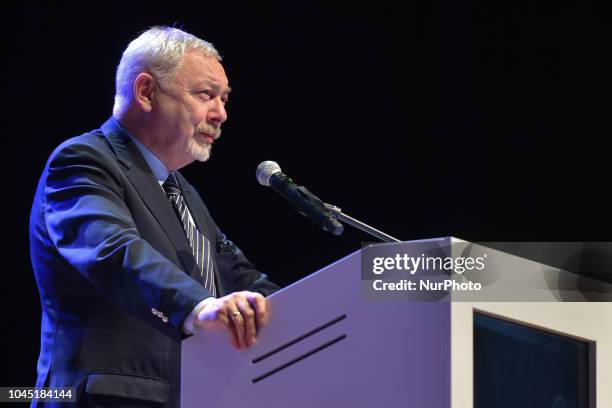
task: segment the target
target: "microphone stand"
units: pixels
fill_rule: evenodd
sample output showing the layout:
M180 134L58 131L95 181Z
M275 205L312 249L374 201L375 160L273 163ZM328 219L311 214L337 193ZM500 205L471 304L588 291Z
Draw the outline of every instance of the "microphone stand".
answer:
M326 231L331 232L335 235L341 235L343 231L343 225L337 221L342 221L384 242L401 242L400 240L370 226L343 213L342 214L341 208L331 204L325 203L303 186L296 186L296 188L303 200L308 200L315 206L322 207L323 211L326 212L325 216L337 225L332 225L328 228L322 227ZM296 209L305 216L314 220L311 214L307 214L296 205ZM290 199L289 201L295 205L295 203Z
M400 240L389 235L366 224L349 216L341 211L341 208L338 207L331 204L323 203L324 207L330 211L333 218L346 223L360 230L381 240L385 242L401 242Z

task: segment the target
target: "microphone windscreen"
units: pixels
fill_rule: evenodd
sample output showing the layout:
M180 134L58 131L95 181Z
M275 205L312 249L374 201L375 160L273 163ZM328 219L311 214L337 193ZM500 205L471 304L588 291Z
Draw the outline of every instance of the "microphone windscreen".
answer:
M265 161L260 163L257 167L256 174L257 179L260 184L266 186L270 186L270 179L274 174L281 173L281 169L277 162L271 161Z

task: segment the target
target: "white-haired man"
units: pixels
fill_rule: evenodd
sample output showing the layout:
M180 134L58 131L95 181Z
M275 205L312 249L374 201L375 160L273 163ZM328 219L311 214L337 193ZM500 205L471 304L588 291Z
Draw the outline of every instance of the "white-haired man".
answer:
M264 296L278 289L246 259L240 250L223 236L196 191L177 170L195 160L206 161L227 117L225 108L230 90L218 51L210 44L177 28L153 27L129 44L117 69L114 115L98 130L67 140L52 153L40 179L30 219L31 260L41 297L43 316L37 387L75 387L79 406L151 406L180 407L180 340L199 329L227 331L236 349L246 348L255 341L257 329L267 321L268 312Z

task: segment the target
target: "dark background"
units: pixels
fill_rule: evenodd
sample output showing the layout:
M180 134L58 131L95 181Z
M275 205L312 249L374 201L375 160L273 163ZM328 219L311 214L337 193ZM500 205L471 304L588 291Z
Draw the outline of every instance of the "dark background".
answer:
M62 140L98 127L111 115L114 91L114 70L126 45L143 30L155 24L176 25L213 43L222 52L232 91L224 133L208 163L188 165L183 174L198 188L219 225L263 271L284 286L359 248L369 237L348 227L342 238L327 235L254 179L256 165L263 160L276 160L295 181L354 216L404 240L452 235L469 240L496 241L612 241L609 189L609 158L611 74L611 8L581 0L443 1L426 0L402 5L377 0L366 5L316 2L162 2L93 2L31 1L3 7L2 134L4 189L2 311L3 378L0 385L33 385L39 344L40 305L29 262L28 216L36 184L48 155Z

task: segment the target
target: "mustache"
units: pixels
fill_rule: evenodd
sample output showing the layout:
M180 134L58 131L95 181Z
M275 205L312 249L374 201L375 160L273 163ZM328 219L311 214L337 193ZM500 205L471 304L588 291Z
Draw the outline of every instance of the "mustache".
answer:
M215 139L219 138L222 132L221 133L221 128L217 128L212 126L206 125L204 125L197 128L197 132L200 133L205 133L211 136Z

